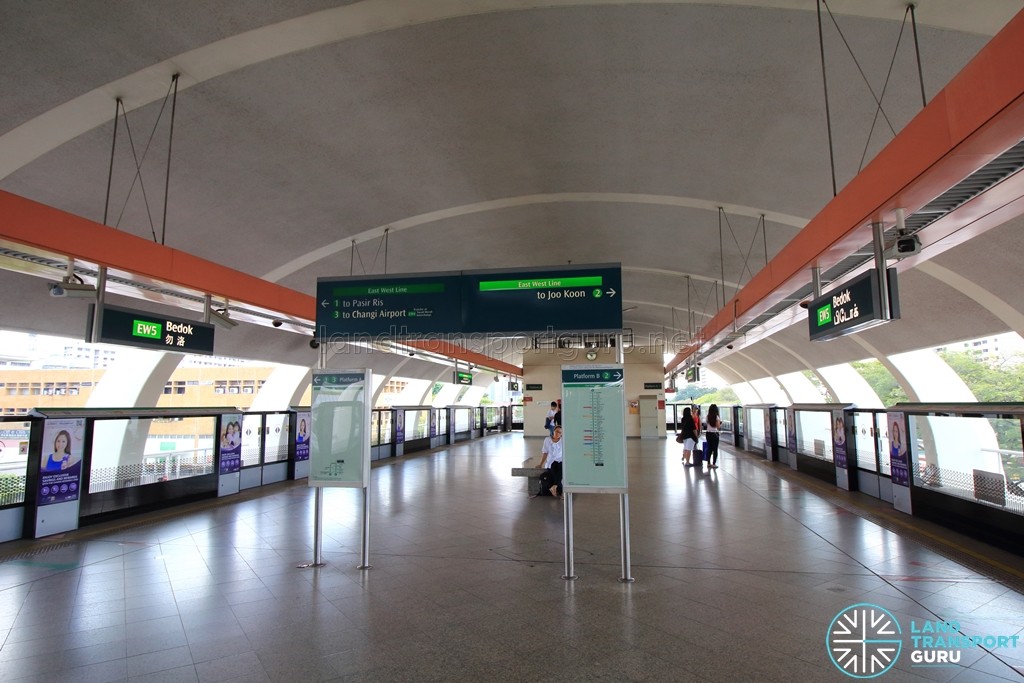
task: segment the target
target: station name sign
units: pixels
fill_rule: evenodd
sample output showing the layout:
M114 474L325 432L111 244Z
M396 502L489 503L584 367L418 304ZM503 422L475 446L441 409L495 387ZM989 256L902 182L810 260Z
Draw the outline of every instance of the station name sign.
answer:
M617 330L622 329L621 270L620 264L598 264L524 269L518 272L466 271L400 275L369 280L362 278L317 278L317 331L321 337L361 337L384 336L398 338L458 334Z
M891 267L888 271L890 317L883 318L881 312L881 290L877 268L866 271L841 287L835 289L810 302L808 309L809 337L811 341L825 341L864 330L900 317L896 270Z
M103 305L98 341L155 350L212 355L214 346L214 326L210 324L108 305ZM92 336L92 306L90 306L86 339L90 340Z

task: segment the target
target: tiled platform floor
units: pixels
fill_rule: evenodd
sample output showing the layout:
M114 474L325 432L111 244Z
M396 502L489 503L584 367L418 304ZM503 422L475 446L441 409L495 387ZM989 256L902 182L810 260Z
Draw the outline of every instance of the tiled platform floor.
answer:
M574 505L576 582L563 580L563 505L553 498L527 498L524 479L510 477L510 469L539 449L540 442L517 434L496 436L374 466L371 485L370 570L359 570L361 496L353 489L325 491L324 568L297 569L312 559L314 494L299 481L82 530L60 538L0 545L0 681L478 681L850 681L832 664L824 641L836 613L856 603L868 602L889 610L902 625L904 648L894 668L878 677L878 681L1022 681L1024 646L966 650L955 668L917 668L911 660L910 621L956 620L964 634L1024 635L1024 596L1011 588L1024 574L1024 560L980 547L951 533L919 532L915 522L863 496L840 492L747 454L724 453L719 470L706 474L682 467L675 442L629 440L632 585L621 581L618 496L577 494ZM970 569L952 557L992 557L993 571ZM863 515L892 521L880 526Z

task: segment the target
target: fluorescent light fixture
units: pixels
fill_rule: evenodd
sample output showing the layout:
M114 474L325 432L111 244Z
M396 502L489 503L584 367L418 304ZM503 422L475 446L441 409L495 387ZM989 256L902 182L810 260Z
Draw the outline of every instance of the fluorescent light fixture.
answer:
M95 299L97 295L97 290L93 285L70 282L61 282L59 283L49 283L49 293L51 297L66 298L90 298Z
M209 314L210 322L215 325L226 329L230 329L237 326L239 324L229 317L227 309L215 310L210 309Z

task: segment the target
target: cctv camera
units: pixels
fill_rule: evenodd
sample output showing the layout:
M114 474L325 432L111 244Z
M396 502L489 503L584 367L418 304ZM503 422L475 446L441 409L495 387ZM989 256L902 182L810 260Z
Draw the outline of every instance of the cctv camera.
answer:
M66 292L61 285L56 283L49 284L49 292L50 296L55 297L62 297L66 296Z
M727 344L726 347L728 350L732 350L734 347L734 345L732 344Z
M919 238L915 235L897 238L895 251L898 255L907 256L918 253L921 249L921 244Z
M799 306L804 309L808 309L811 301L806 299L799 302Z
M309 341L309 345L311 349L317 349L320 347L320 343L316 337L314 337Z
M282 327L283 321L279 319L275 319L272 321L272 325L276 328Z

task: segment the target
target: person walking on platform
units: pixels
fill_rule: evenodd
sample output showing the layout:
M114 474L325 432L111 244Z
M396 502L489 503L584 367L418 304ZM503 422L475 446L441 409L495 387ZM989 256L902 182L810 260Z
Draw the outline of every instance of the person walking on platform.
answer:
M720 439L720 433L721 421L719 409L717 404L711 404L708 411L706 422L705 434L707 443L707 457L709 469L717 469L717 463Z
M697 433L694 422L692 412L690 407L686 407L683 413L681 425L681 432L683 447L682 463L687 467L693 466L690 461L697 443Z

